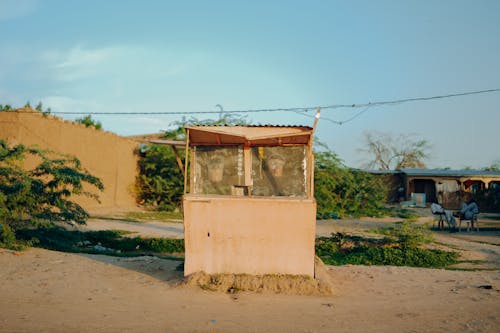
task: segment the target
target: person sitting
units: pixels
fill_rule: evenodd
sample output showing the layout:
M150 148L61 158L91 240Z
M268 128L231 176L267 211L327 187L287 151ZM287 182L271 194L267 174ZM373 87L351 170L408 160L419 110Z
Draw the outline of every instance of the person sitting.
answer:
M465 201L462 205L461 210L453 214L460 219L459 225L460 230L461 222L464 221L467 223L467 230L468 232L470 227L474 228L475 227L477 231L479 231L477 217L479 213L479 208L476 202L470 193L466 193Z
M468 201L464 203L463 203L462 207L460 211L461 217L464 220L472 220L474 216L474 215L479 213L479 209L477 204L475 200L474 200L471 196Z
M440 204L434 202L434 203L431 204L431 210L432 214L443 216L450 229L450 232L455 232L457 229L457 225L454 215L453 217L453 212L449 210L445 210Z

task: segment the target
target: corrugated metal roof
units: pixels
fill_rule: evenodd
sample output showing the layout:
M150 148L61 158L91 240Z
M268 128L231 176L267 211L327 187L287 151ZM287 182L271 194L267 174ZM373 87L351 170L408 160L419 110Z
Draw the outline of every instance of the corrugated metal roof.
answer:
M259 145L307 144L311 137L313 129L309 127L301 126L185 126L189 131L189 141L191 145L210 144L220 145L229 144L246 144Z
M469 177L473 176L484 177L500 177L500 172L495 171L475 170L462 170L440 169L425 169L409 168L405 168L400 170L364 170L367 172L373 174L405 174L409 176L421 176L430 177L434 176L449 177Z
M439 169L425 169L407 168L399 170L403 173L410 176L440 176L459 177L482 176L496 176L500 177L500 172L493 171L477 170L461 170Z
M287 128L298 128L306 130L312 130L313 128L309 126L301 125L285 125L265 124L255 124L251 125L191 125L185 126L190 128L195 127L215 127L213 128L220 127L263 127L274 128L278 127Z
M389 175L396 174L400 174L401 172L397 170L373 170L363 169L362 171L373 174Z

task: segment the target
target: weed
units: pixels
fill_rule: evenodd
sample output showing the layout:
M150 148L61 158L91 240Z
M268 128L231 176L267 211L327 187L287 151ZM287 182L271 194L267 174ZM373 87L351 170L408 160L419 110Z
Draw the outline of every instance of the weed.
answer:
M380 239L374 239L335 234L330 237L326 237L318 238L316 242L316 253L326 264L335 265L355 264L362 265L383 265L404 266L440 268L457 263L459 254L455 252L450 252L438 250L421 249L415 246L415 240L408 241L408 238L392 239L388 238Z
M25 246L17 240L14 233L11 229L8 224L0 224L0 247L18 251L23 250L24 250Z
M394 208L393 210L392 208L390 215L396 217L404 219L415 219L419 217L420 216L413 211L406 208Z
M425 243L429 243L433 240L432 233L426 226L422 225L416 224L414 220L411 219L395 223L394 227L379 229L376 232L386 236L388 242L393 242L397 243L399 247L406 248L415 248Z
M130 237L124 237L126 232L118 230L92 231L85 232L77 231L69 231L61 227L53 226L48 227L41 227L34 229L22 229L16 231L16 235L19 239L28 240L34 240L36 246L48 249L69 252L102 253L111 254L132 255L154 253L180 253L184 252L184 239L152 238ZM96 245L101 247L96 249Z

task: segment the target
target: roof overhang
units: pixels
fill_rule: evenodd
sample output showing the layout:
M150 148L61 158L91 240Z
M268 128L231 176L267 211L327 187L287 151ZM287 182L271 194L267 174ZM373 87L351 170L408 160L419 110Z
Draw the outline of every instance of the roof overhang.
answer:
M291 145L305 145L309 143L312 137L313 129L305 126L186 126L189 133L189 141L190 145L254 145L270 146Z

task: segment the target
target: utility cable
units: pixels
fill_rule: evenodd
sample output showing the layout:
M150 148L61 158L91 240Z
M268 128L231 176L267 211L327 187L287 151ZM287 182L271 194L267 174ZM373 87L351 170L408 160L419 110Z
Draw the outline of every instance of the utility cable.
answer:
M411 102L424 101L457 97L489 93L500 92L500 88L481 90L425 97L409 98L384 101L363 103L323 105L302 107L280 108L247 109L233 110L224 110L225 114L234 113L249 113L272 112L293 112L297 113L315 110L319 108L323 110L347 108L364 108L364 109L345 121L338 121L331 119L326 119L336 124L340 125L353 120L369 109L370 107L388 105L394 105ZM77 112L65 111L51 112L51 114L58 115L189 115L212 114L219 114L221 110L213 110L209 111L170 111L148 112ZM37 113L39 111L33 111L33 113ZM8 111L11 112L19 112L17 111Z

